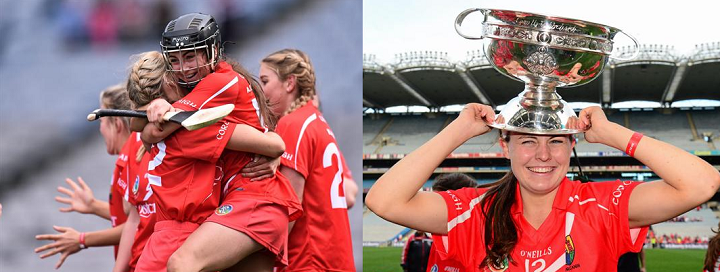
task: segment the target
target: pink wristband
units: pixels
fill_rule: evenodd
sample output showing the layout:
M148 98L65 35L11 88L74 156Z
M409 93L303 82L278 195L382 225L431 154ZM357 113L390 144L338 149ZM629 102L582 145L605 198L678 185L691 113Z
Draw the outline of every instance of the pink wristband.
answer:
M81 249L84 249L88 247L85 244L85 233L81 233L79 237L79 244Z
M635 132L630 139L628 143L626 148L625 153L632 157L633 157L639 143L643 136L644 135L638 132Z

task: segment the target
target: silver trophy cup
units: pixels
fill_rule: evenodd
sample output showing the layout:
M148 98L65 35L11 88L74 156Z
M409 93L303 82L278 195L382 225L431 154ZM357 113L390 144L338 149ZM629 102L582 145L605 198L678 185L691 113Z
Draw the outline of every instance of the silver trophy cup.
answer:
M637 50L637 41L631 36L614 27L580 20L548 16L524 12L475 8L462 11L455 20L455 30L466 39L484 39L483 48L486 56L493 67L502 74L525 83L525 89L515 98L509 101L500 113L493 128L535 134L575 134L583 131L566 128L567 120L576 116L573 110L556 91L556 87L580 86L593 80L602 72L613 50L613 37L621 32L634 41ZM469 14L479 11L485 16L479 36L473 36L462 31L462 22Z

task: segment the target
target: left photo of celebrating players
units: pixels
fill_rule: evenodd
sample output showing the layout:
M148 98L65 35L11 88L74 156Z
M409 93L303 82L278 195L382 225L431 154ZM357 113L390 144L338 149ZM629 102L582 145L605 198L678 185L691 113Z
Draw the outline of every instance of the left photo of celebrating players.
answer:
M0 25L7 37L0 54L0 159L0 271L362 271L362 199L357 184L361 179L361 102L362 1L326 1L278 0L264 1L222 0L204 1L34 0L17 2L0 1Z

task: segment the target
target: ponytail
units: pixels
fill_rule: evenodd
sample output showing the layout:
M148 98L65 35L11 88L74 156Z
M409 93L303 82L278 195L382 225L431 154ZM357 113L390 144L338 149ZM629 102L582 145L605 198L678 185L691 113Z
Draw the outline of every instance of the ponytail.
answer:
M302 51L295 49L284 49L271 54L261 61L275 70L280 80L285 81L292 75L296 77L296 85L299 91L299 95L292 103L284 113L286 115L304 106L309 102L311 102L316 94L315 84L316 80L313 66L308 56Z

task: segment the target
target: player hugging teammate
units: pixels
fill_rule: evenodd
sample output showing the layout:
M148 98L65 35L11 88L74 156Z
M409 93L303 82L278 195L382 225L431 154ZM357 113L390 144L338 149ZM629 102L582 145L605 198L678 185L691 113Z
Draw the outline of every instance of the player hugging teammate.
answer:
M124 128L138 131L125 136L130 147L122 156L126 162L124 198L130 205L128 222L115 230L119 248L114 271L226 271L319 270L354 271L344 180L352 180L329 127L311 101L315 95L313 69L308 58L300 51L279 51L263 60L263 66L275 68L275 81L291 86L285 94L276 93L270 100L280 105L272 110L279 116L285 116L280 122L283 132L274 133L276 121L260 84L238 63L224 56L218 25L212 16L191 12L169 22L161 38L162 52L148 52L138 55L127 80L125 99L132 101L132 109L147 111L148 120L133 118ZM162 116L171 111L192 111L227 105L234 104L233 112L216 123L191 132L174 123L163 121ZM292 154L294 162L279 159L282 154ZM289 108L290 104L277 103L281 98L287 101L300 101ZM262 84L274 91L280 89L268 86L267 73ZM350 192L358 190L352 185Z

